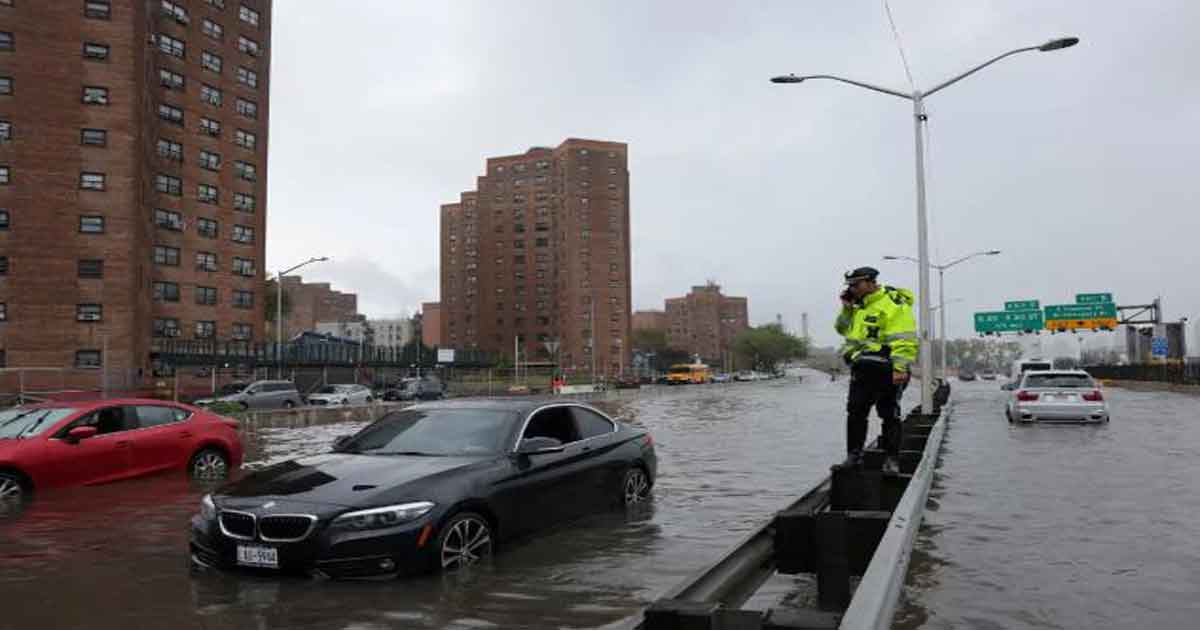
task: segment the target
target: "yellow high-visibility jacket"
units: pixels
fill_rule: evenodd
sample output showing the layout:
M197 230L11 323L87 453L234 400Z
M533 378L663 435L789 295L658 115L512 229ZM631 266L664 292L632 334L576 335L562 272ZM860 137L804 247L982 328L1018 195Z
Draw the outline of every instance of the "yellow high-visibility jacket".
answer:
M860 303L841 309L835 324L836 331L846 339L840 352L849 364L862 361L892 362L894 372L909 372L912 363L916 361L919 349L916 322L912 307L915 301L914 293L907 289L885 286L863 297Z

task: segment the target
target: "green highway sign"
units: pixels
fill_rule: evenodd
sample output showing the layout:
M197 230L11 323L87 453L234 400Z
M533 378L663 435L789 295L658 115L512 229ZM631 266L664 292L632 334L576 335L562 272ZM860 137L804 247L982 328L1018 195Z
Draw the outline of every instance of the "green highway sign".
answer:
M1025 310L1021 311L983 312L973 314L976 333L982 333L1015 332L1032 331L1044 328L1043 316L1041 310Z
M1045 307L1045 320L1080 320L1115 319L1117 315L1115 303L1093 303L1058 305L1049 305Z
M1076 294L1076 304L1109 304L1113 303L1112 293L1095 293L1091 294Z
M1040 310L1040 306L1038 300L1023 300L1019 301L1009 301L1005 302L1005 311L1009 312L1024 311L1033 311Z

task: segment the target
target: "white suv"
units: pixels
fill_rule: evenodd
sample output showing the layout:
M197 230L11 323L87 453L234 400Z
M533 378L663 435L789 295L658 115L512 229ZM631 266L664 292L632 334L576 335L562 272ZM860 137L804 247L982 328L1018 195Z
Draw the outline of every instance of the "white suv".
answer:
M1006 407L1006 414L1009 422L1033 423L1106 423L1110 419L1108 406L1100 386L1088 373L1081 370L1046 370L1025 372L1016 389L1011 392Z

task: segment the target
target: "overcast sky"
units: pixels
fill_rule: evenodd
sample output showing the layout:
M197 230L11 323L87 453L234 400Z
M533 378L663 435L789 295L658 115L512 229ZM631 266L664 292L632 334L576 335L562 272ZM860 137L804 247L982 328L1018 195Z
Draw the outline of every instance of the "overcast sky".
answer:
M515 1L448 2L275 0L272 68L267 263L271 270L320 254L334 261L306 268L302 275L359 294L360 310L373 317L407 313L438 296L438 207L472 188L488 156L511 154L576 136L629 143L634 309L663 308L663 299L715 278L729 295L748 296L752 323L771 322L779 312L791 328L808 312L817 343L834 343L832 326L842 271L861 264L879 267L886 283L916 288L916 265L881 261L882 254L916 255L912 110L906 101L830 82L772 86L768 77L789 72L836 74L906 90L908 84L882 4L876 0L829 2L615 2ZM1063 35L1078 35L1082 44L1065 51L1016 55L929 99L929 201L934 262L983 249L1002 249L1004 255L970 262L948 273L949 331L954 336L970 335L974 310L1002 310L1004 300L1039 299L1043 304L1070 303L1076 292L1113 291L1119 304L1144 303L1161 294L1168 318L1200 318L1200 158L1200 3L1183 1L1114 2L890 0L918 87L926 87L1001 52Z

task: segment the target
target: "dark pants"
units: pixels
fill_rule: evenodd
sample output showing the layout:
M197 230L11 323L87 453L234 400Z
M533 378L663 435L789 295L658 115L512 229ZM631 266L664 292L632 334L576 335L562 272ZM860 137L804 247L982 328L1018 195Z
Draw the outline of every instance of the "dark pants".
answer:
M883 422L881 444L887 455L898 456L902 439L901 414L899 401L906 385L895 385L892 380L892 367L890 363L870 362L859 362L852 367L847 406L847 450L852 453L861 452L865 444L868 428L868 415L873 405Z

